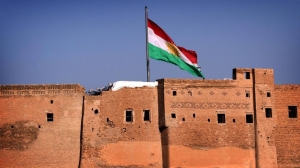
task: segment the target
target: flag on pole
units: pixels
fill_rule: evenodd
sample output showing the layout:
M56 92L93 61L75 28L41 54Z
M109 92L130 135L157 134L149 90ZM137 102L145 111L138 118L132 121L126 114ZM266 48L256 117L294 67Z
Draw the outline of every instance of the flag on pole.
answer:
M176 45L170 37L155 23L149 19L148 20L148 41L149 57L153 58L154 59L163 61L174 64L178 66L182 69L187 71L193 75L196 76L204 78L203 74L201 73L200 68L197 64L197 53L194 51L185 49L185 48Z

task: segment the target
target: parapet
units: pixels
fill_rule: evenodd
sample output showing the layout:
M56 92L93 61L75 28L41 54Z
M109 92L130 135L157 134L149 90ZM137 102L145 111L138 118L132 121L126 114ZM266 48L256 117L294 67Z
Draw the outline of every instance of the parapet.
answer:
M39 85L33 84L29 84L31 85L0 85L0 96L4 96L23 95L46 95L65 94L84 93L85 93L85 88L79 84L37 84Z

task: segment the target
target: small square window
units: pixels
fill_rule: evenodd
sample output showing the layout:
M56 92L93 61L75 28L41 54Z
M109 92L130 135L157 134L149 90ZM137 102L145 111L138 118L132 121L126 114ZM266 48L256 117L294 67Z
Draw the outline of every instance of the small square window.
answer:
M272 118L272 109L270 108L265 108L266 118Z
M185 118L182 118L182 121L185 121Z
M289 118L297 118L297 106L288 106Z
M267 97L271 97L271 93L269 92L267 92Z
M95 111L94 109L94 114L98 114L99 112L97 108Z
M150 121L150 110L145 110L143 111L144 113L144 121Z
M173 91L173 96L176 96L177 94L177 92L175 91Z
M246 97L250 98L250 93L246 93Z
M253 115L251 114L246 114L246 123L253 123Z
M133 120L132 111L126 111L126 122L133 122Z
M50 104L53 104L53 100L50 100Z
M193 114L193 118L197 117L195 116L197 115Z
M218 123L225 123L225 114L217 114L218 119Z
M47 121L49 122L53 122L54 118L54 117L53 113L47 113Z
M171 116L172 118L176 118L176 114L174 113L172 113Z
M245 79L250 79L250 72L245 72Z
M208 119L208 122L210 122L210 119Z
M233 123L235 123L235 119L233 119Z

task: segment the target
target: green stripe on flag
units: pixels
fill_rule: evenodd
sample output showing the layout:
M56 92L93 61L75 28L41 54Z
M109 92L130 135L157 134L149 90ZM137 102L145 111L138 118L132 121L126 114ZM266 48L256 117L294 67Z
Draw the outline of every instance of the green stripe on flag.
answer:
M148 43L149 51L149 56L154 59L164 61L170 63L171 63L178 66L182 69L189 72L190 73L195 76L205 78L201 72L195 66L191 65L188 64L184 62L181 58L171 54L164 50L155 46L150 43Z

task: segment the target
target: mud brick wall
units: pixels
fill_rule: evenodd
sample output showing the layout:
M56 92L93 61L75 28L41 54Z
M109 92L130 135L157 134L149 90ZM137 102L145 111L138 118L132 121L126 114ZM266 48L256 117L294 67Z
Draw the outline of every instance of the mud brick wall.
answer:
M162 164L160 133L158 127L158 106L157 89L144 87L145 88L123 88L117 91L105 91L99 96L85 96L83 135L83 144L82 167L161 167ZM133 117L133 122L126 122L126 111L132 111ZM150 110L150 121L144 121L144 110ZM94 111L98 109L98 113Z
M246 115L251 115L253 118L253 83L251 79L247 80L239 74L235 74L236 80L199 80L163 79L158 81L164 85L164 103L163 107L165 116L161 118L166 122L161 122L163 163L165 167L224 167L228 166L235 167L255 167L255 147L254 122L246 123ZM218 114L225 114L225 123L218 123ZM251 69L238 69L238 71L246 70L251 72Z
M86 95L83 87L77 84L21 85L0 85L0 167L112 167L204 167L300 167L300 123L299 119L300 91L300 85L274 85L274 73L272 69L259 69L237 68L233 70L233 80L204 80L174 79L159 79L157 88L123 88L117 91L105 91L99 96ZM132 120L126 121L126 112L131 112ZM145 111L150 112L149 118L145 120ZM296 111L291 116L289 107Z
M0 167L77 167L80 153L80 142L81 122L84 88L77 84L73 85L5 85L0 86L0 162ZM51 119L47 117L47 113L53 114L53 121L46 121Z
M275 142L276 137L275 136L275 129L277 125L277 112L275 104L274 85L274 73L272 69L253 69L253 78L255 98L255 110L256 126L255 130L256 136L256 151L257 167L277 167L277 158ZM271 114L267 114L269 109L271 110Z
M299 113L300 107L299 109L300 103L300 85L275 85L275 90L276 106L278 117L278 124L276 130L276 138L275 142L277 149L277 157L278 167L300 167L300 126ZM295 106L297 111L297 116L289 116L289 106Z

